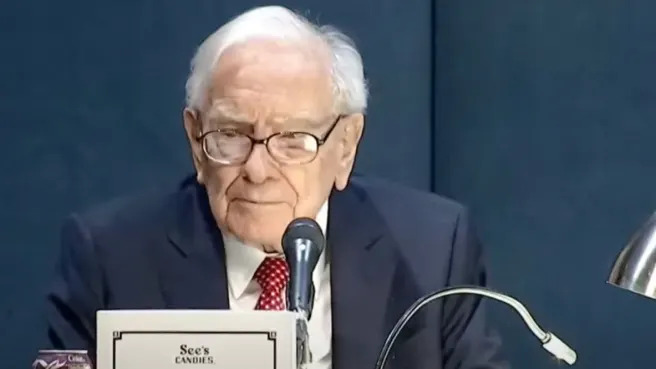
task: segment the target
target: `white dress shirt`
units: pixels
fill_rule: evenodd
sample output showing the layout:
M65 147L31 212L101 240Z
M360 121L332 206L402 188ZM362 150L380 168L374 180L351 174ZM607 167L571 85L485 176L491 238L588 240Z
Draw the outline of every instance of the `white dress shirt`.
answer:
M261 289L259 285L253 278L254 273L267 255L258 248L241 242L233 236L224 233L223 238L226 256L226 263L228 283L230 308L234 310L253 310L261 293ZM330 272L329 263L326 259L326 250L324 250L313 273L313 281L315 288L315 299L311 318L308 323L310 346L314 362L308 368L315 369L331 369L331 349L332 329ZM326 236L327 229L328 206L326 201L315 218Z

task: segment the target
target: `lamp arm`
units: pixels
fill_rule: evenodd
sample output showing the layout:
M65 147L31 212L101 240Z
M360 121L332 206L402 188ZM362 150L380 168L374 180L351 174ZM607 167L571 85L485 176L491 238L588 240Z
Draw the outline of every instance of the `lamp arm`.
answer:
M394 343L401 331L411 318L424 306L434 301L450 295L465 294L470 294L484 296L502 302L511 307L518 313L532 333L539 339L542 344L543 348L560 360L562 360L571 365L575 363L577 356L576 352L555 335L551 332L545 332L537 323L523 304L510 296L481 287L468 286L447 288L427 295L419 299L411 306L406 311L398 321L388 336L378 358L376 365L376 369L383 369L388 356Z

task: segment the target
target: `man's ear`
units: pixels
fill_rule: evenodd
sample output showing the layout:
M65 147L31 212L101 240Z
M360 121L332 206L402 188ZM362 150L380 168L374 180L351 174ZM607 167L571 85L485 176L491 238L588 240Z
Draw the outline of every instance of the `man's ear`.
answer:
M343 190L347 184L353 168L357 151L358 145L362 136L364 127L364 114L353 114L344 118L343 129L343 134L341 138L341 149L337 173L335 180L335 187L339 190Z
M184 108L183 115L184 125L192 156L193 162L197 175L197 181L201 184L203 184L203 169L204 155L201 143L198 139L201 133L202 125L197 112L189 108Z

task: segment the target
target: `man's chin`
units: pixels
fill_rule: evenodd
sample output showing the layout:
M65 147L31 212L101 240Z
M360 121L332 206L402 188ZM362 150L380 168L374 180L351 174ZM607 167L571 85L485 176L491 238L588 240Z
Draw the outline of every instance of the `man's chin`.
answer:
M281 239L286 225L277 220L262 222L255 221L255 222L232 221L228 220L228 227L230 232L241 241L246 244L269 251L281 251Z
M231 201L228 207L227 212L226 222L230 232L245 243L279 249L283 233L293 216L293 209L288 205L283 203L279 204L256 204L243 201Z

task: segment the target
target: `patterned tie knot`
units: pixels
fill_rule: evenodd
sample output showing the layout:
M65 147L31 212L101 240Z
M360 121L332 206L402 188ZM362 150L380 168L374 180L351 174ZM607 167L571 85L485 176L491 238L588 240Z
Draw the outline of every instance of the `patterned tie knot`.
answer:
M267 257L259 266L255 273L254 278L262 289L262 293L256 305L256 310L284 310L285 304L282 296L282 292L286 285L289 279L289 272L287 263L283 258L277 257Z

